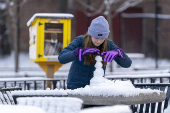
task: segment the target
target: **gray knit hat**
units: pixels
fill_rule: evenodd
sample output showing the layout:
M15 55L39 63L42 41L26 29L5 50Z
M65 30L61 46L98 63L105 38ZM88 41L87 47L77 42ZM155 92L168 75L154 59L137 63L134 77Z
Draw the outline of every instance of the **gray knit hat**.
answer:
M109 28L109 25L107 21L103 16L100 16L92 20L90 27L88 29L88 34L93 37L103 39L109 38L108 37L110 31Z

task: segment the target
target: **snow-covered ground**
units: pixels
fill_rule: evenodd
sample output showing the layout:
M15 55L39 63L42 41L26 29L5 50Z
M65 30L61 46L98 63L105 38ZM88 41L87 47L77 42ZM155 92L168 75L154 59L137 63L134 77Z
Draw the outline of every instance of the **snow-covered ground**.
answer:
M164 113L170 113L170 106L168 106L164 111Z
M19 55L19 68L23 69L24 68L28 68L34 70L41 70L37 64L32 61L30 61L29 57L29 53L27 52L21 52ZM147 69L148 67L150 68L154 68L155 66L155 59L153 58L144 58L140 59L132 59L132 63L131 68L142 68ZM15 60L14 53L13 51L10 55L4 56L5 57L0 56L0 69L4 69L8 68L10 69L14 69L15 64ZM170 60L164 59L159 59L158 62L159 67L169 67L170 65ZM68 65L63 67L65 68L70 66L70 65L70 63L64 65ZM113 62L114 66L115 67L116 67L116 63Z
M33 62L29 60L29 54L27 53L21 53L19 59L19 67L20 69L18 73L15 73L14 70L14 54L12 54L9 56L2 58L1 56L0 61L0 76L2 76L6 77L5 74L5 73L10 76L12 74L13 74L19 77L18 75L22 76L22 75L24 72L27 76L36 75L36 76L41 75L41 76L44 75L45 77L45 74L39 66ZM130 69L127 69L117 68L115 63L113 63L114 65L114 70L115 68L116 72L120 72L124 71L135 72L131 69L134 68L141 68L147 70L147 72L149 72L148 68L152 68L152 72L155 65L154 60L155 59L148 58L144 58L146 59L133 59L132 61L133 63ZM56 71L55 76L63 74L63 76L66 76L67 74L71 63L70 63L63 65L59 70L59 72L57 72ZM163 72L167 73L169 72L168 67L170 66L170 61L166 60L159 60L159 66L165 69ZM107 73L109 68L109 63L107 67ZM39 106L40 104L38 103L34 106ZM118 84L118 86L121 86L123 84ZM126 84L122 86L128 86L128 84ZM40 102L43 99L39 99ZM159 68L159 70L160 70L162 71L163 70ZM126 93L127 93L127 91L123 92ZM49 99L45 100L48 101L49 101ZM158 72L156 73L160 73L162 72ZM30 104L34 104L34 101L33 103ZM19 105L23 105L23 102L22 104ZM75 105L75 104L76 103L72 104ZM28 101L31 102L33 101ZM53 107L52 109L54 110ZM166 66L167 68L165 68ZM118 83L117 81L116 83ZM117 90L116 92L118 92ZM129 96L128 94L127 96ZM36 99L35 97L34 99ZM67 72L64 72L65 71ZM110 95L110 92L109 93ZM116 108L115 109L116 111Z
M11 55L2 57L1 55L0 58L0 77L36 77L34 76L45 77L46 75L46 74L37 64L32 61L30 61L28 52L24 53L25 52L20 53L19 58L19 72L14 72L15 64L14 52L12 52ZM154 68L155 68L155 60L152 58L143 58L141 59L132 59L132 64L130 68L120 68L115 62L111 62L113 63L113 68L114 72L111 73L110 70L110 64L108 63L106 71L106 74L118 74L134 74L141 73L139 74L157 73L169 73L170 61L165 59L161 59L158 61L159 67L156 71ZM69 69L71 64L71 62L66 64L65 64L53 75L56 77L60 77L65 76L65 78L68 74ZM140 69L135 71L134 70L134 69Z
M30 106L25 106L17 105L19 106L9 105L0 105L0 109L1 111L0 112L3 113L46 113L44 110L38 107Z
M146 78L149 76L155 77L159 78L159 76L166 76L165 79L163 77L163 82L169 83L169 79L166 78L170 76L170 68L169 70L170 65L170 61L165 59L160 59L159 62L159 67L158 69L154 69L155 65L155 60L151 58L144 58L140 59L132 59L132 66L129 68L120 68L114 61L113 64L113 72L110 72L110 65L108 62L106 70L105 75L107 78L112 77L119 77L117 78L124 77L134 78L137 77L142 78ZM14 52L12 52L11 55L2 57L1 55L0 58L0 78L18 78L23 77L21 78L30 77L39 77L43 78L46 77L46 73L35 63L29 59L29 53L23 53L25 52L20 53L19 58L19 71L17 72L14 71L14 63L15 65L14 58ZM65 64L64 64L58 71L54 73L54 78L62 78L66 79L68 75L69 70L71 63L72 62ZM146 83L150 83L151 80L149 79L143 79L143 82ZM160 83L160 79L156 79L155 82ZM140 78L139 81L138 80L136 81L135 79L135 83L138 82L140 82ZM140 70L135 70L134 72L134 68Z

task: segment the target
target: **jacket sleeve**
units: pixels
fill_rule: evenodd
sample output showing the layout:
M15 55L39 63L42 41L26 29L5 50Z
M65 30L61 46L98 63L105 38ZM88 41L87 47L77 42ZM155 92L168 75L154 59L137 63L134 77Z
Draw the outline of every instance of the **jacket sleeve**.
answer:
M82 35L78 37L77 37L66 47L61 51L58 58L60 63L63 64L73 61L77 59L75 55L75 50L77 47L81 47L82 46L82 42L83 36Z
M118 64L122 67L127 68L131 66L132 62L130 58L126 55L126 54L125 52L124 57L125 59L120 58L119 60L116 56L114 59L117 63ZM115 45L112 41L108 39L109 47L110 50L114 50L118 48L119 47Z

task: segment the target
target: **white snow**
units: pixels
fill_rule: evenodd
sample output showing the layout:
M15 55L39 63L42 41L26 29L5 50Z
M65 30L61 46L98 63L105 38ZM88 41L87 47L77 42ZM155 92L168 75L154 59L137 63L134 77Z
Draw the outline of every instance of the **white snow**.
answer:
M46 77L46 73L40 68L38 64L37 65L34 61L30 61L29 57L29 53L25 52L21 52L19 55L19 71L17 72L14 71L15 63L14 59L15 55L14 56L14 51L12 51L11 55L2 57L0 55L0 78L6 78L13 77L11 78L18 77L26 77L24 76L31 77ZM71 64L71 62L64 65L62 65L60 69L56 72L54 74L55 77L67 77L69 72L68 73L69 69L69 68Z
M91 86L87 85L83 88L79 88L74 90L69 90L68 88L67 92L70 94L75 95L81 95L86 96L84 95L93 96L106 96L104 97L111 96L119 96L121 95L125 97L133 96L137 96L141 93L150 93L150 94L154 92L158 93L159 95L161 91L162 93L162 91L157 90L145 89L135 88L130 81L120 81L118 80L114 81L104 80L106 81L96 86Z
M26 75L29 76L33 77L34 76L41 76L45 77L46 75L46 74L34 61L30 61L28 52L21 52L19 55L19 72L14 72L15 62L15 58L14 51L8 56L0 57L0 70L3 70L1 71L0 72L0 77L22 77ZM107 64L106 73L107 75L112 74L113 76L116 75L125 75L130 76L136 74L148 74L145 76L149 76L149 74L147 73L154 74L165 73L169 73L170 61L165 59L161 59L158 61L159 65L160 69L159 67L156 71L154 68L155 64L154 59L150 58L147 58L143 59L132 59L132 64L130 68L117 68L115 62L111 62L113 63L113 68L114 72L109 72L110 70L110 63ZM54 75L55 77L64 76L62 77L67 77L68 75L69 69L71 65L71 61L70 63L64 64ZM133 68L134 68L143 69L141 70L134 71ZM136 77L138 77L137 75Z
M132 74L134 75L129 74L119 75L113 75L115 76L111 75L107 75L106 78L114 78L112 77L117 78L144 78L151 77L149 78L156 77L170 77L170 73L163 73L161 74Z
M18 91L13 91L10 93L14 96L15 95L19 96L18 95L22 96L21 95L23 96L26 95L56 95L63 96L67 96L67 92L63 89L58 90L60 89L51 90L48 88L45 90L32 90Z
M26 68L38 68L40 67L36 64L34 63L36 62L30 61L29 57L29 53L27 52L21 52L19 55L19 67ZM1 61L0 66L0 68L5 68L3 69L10 68L14 68L15 64L15 60L14 62L15 58L15 54L13 50L10 55L6 55L6 56L0 58L0 63Z
M80 88L75 91L76 92L71 92L71 90L67 90L68 93L72 93L84 95L88 94L91 95L102 95L104 96L125 94L124 96L135 95L139 95L140 91L145 93L153 91L154 90L146 89L148 90L143 90L132 87L132 85L130 81L110 81L105 79L101 77L99 77L98 81L99 80L104 82L99 84L97 80L96 85L96 86L91 83L90 86L86 86L84 89ZM127 69L119 68L115 67L116 62L113 62L115 71L113 74L115 74L114 77L118 77L118 78L122 77L137 78L137 77L142 78L140 77L146 78L150 76L153 77L159 77L161 76L168 77L170 76L169 71L169 69L164 68L163 70L159 68L160 69L156 70L152 68L152 70L148 70L155 65L154 59L150 58L144 58L142 59L132 59L132 64L131 68ZM12 70L8 71L4 71L6 69L14 69L14 52L9 56L1 57L0 60L0 70L5 69L2 71L0 71L0 76L9 77L7 76L13 75L13 77L17 77L25 75L31 76L35 75L36 76L44 75L43 76L47 75L45 73L39 66L29 59L29 53L20 53L19 58L19 66L21 70L25 68L24 72L23 70L16 73ZM58 70L60 71L55 73L55 74L58 78L59 75L67 77L66 76L68 75L68 71L70 67L71 63L69 63L64 65ZM41 80L45 78L6 78L2 79L1 77L1 81L5 80L9 81L18 80L18 79L22 81L25 80ZM170 66L170 61L165 59L159 59L158 63L160 67ZM95 71L95 77L99 76L102 76L103 71L99 69L97 70L102 72L99 73ZM109 92L108 89L110 90L110 88L107 89L105 86L110 85L112 84L113 87L110 87L115 91ZM134 71L133 68L146 69L143 71ZM41 93L44 94L56 93L55 90L53 91L55 92L51 91L49 93L45 92ZM97 68L101 68L101 63L97 63L96 66ZM108 62L106 73L109 74L109 64ZM167 109L165 113L169 113L169 106ZM35 93L34 94L36 93L31 91L27 94ZM48 103L42 103L48 105L50 104ZM128 88L130 89L128 91L127 87ZM111 76L107 76L108 78ZM100 87L100 91L98 90ZM160 91L156 92L159 93L159 92ZM146 74L149 73L151 74ZM119 75L122 74L124 75ZM156 91L155 89L154 92ZM16 112L19 113L21 112Z
M36 45L33 45L29 47L30 55L29 53L30 59L36 59Z
M83 102L82 100L78 98L64 97L28 97L24 98L18 98L17 101L18 105L33 106L39 107L41 108L48 113L79 113L81 109Z
M129 81L118 81L120 80L112 81L107 79L103 77L104 73L102 67L102 62L101 64L102 59L103 58L99 56L95 56L97 57L95 58L97 62L96 61L95 67L96 69L94 73L94 77L90 80L90 85L86 85L84 88L80 88L73 90L67 89L69 90L67 90L69 94L78 95L98 96L117 96L121 95L127 97L132 96L136 96L140 94L141 93L151 93L155 92L159 94L160 94L161 91L157 90L145 89L135 88L129 79Z
M30 44L29 49L29 55L30 59L36 59L37 47L36 49L37 43L37 24L34 24L34 26L31 26L29 29L29 35L30 39L29 44Z
M170 113L170 104L164 111L164 113Z
M110 106L100 107L96 107L84 109L79 113L132 113L132 110L128 107L130 106L121 105L118 105L114 106Z
M90 81L90 86L96 86L101 83L105 81L104 77L103 79L104 74L104 70L102 69L102 65L101 60L102 62L102 57L98 56L96 56L95 60L97 61L95 65L96 70L94 72L94 76Z
M3 78L10 78L8 77L12 78L16 78L17 80L18 77L22 77L22 78L27 76L27 78L30 77L38 77L36 78L40 77L44 77L42 78L46 77L46 73L42 70L41 71L38 67L37 71L35 67L35 71L34 69L33 71L28 69L28 72L27 70L25 71L13 72L15 71L7 71L9 70L5 71L1 71L0 73L0 77ZM55 72L54 75L55 77L62 78L66 78L68 76L68 72Z
M71 14L57 13L36 13L36 15L35 13L27 23L28 28L34 20L34 19L38 17L45 18L71 18L75 17Z
M151 58L146 58L144 59L132 59L132 63L131 68L142 68L147 69L155 67L155 59ZM164 59L158 59L158 63L159 67L164 67L162 68L166 67L166 68L170 66L170 60Z
M117 69L113 70L117 72L117 70L120 71L124 70L128 71L131 70L129 71L134 71L133 68L145 69L145 71L148 71L150 68L153 72L154 71L155 63L155 59L153 58L145 58L141 59L132 59L132 63L131 67L127 69L125 68L118 68L116 67L116 63L115 62L111 62L113 63L113 68L115 68ZM40 68L35 62L31 61L30 62L29 56L29 52L20 52L19 55L19 67L22 68L36 68L40 69ZM9 55L3 56L5 57L0 57L0 68L14 68L15 60L14 62L15 58L15 55L13 50L12 53ZM169 69L170 65L170 60L164 59L159 59L158 62L160 68L158 68L158 70L161 68L168 69ZM62 66L63 69L67 69L69 70L71 63L67 63ZM108 63L106 71L109 71L110 63Z
M7 82L12 81L37 81L50 80L56 80L52 78L47 78L33 77L25 77L23 78L1 78L0 81L9 81ZM60 79L55 79L58 80Z
M0 112L3 113L47 113L45 111L38 107L31 106L27 106L17 105L18 106L14 105L0 105Z
M2 3L1 1L0 5L0 9L3 10L5 10L7 6L6 7L6 3Z
M145 58L145 55L141 53L127 53L128 57L132 58L133 59L135 58L140 59L138 58L142 59L140 58Z
M14 2L12 1L8 4L11 6L15 5L14 4Z

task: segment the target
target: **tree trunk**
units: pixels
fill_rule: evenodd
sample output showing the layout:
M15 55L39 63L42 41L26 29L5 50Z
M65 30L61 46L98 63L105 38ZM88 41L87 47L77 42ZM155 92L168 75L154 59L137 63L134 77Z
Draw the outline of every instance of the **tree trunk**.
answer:
M113 41L114 40L113 36L112 23L112 18L110 8L108 10L107 18L110 30L109 39ZM111 61L110 68L110 72L113 72L113 65ZM110 7L110 6L109 5L109 7Z

